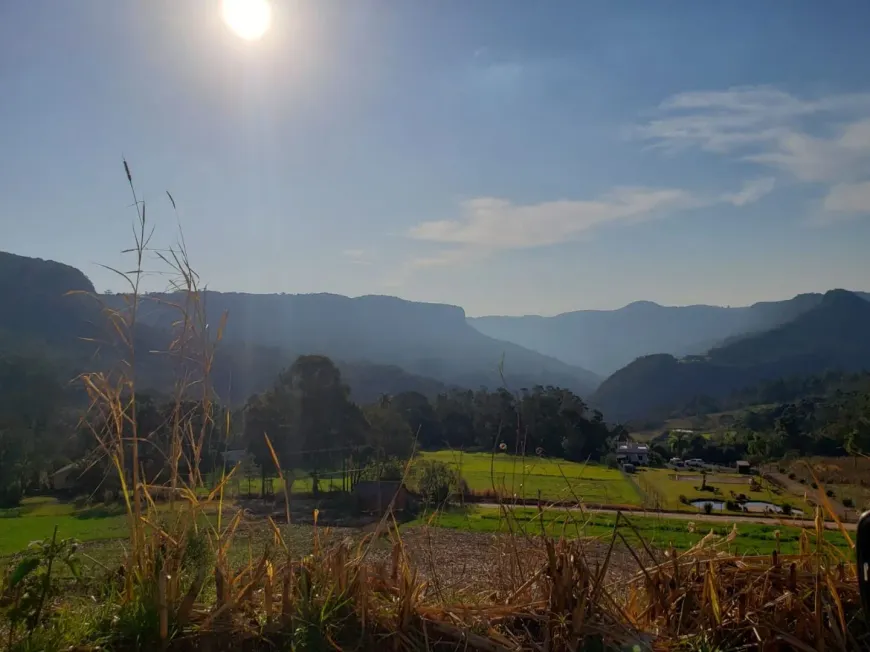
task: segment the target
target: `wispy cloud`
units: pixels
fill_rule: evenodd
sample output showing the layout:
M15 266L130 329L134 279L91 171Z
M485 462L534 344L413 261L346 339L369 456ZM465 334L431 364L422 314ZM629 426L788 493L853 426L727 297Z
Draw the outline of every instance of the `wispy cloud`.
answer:
M485 247L491 249L511 249L535 247L557 243L574 238L602 224L645 218L660 210L685 207L694 201L689 193L674 189L621 188L597 200L564 200L525 205L518 205L504 199L483 196L466 202L462 206L462 215L459 219L424 222L412 228L409 234L414 239L445 243Z
M460 218L424 222L412 228L407 235L414 239L448 246L432 255L415 259L412 267L427 267L459 264L492 252L535 248L585 238L597 229L608 226L635 223L699 207L725 203L741 206L759 199L773 188L773 179L761 179L745 183L740 191L713 197L705 197L683 189L621 187L594 200L563 200L521 205L500 198L482 197L462 203Z
M775 184L775 179L771 177L767 177L745 182L741 190L734 193L726 193L722 195L721 200L739 207L756 202L766 195L773 191Z
M634 130L635 135L656 147L676 152L686 148L695 148L732 157L763 166L797 181L826 185L829 193L822 205L825 212L842 212L846 206L853 213L870 213L870 204L860 205L861 189L870 175L870 93L842 94L813 99L803 99L774 88L733 88L726 91L681 93L668 99L660 105L651 119Z
M461 264L500 251L536 248L584 238L603 227L639 222L702 207L724 204L742 207L758 201L773 191L781 177L800 182L821 184L827 188L827 196L821 204L821 223L870 211L870 94L844 94L806 100L772 87L747 87L728 90L680 93L662 102L644 123L631 129L633 136L660 150L675 153L694 148L753 164L769 170L767 175L745 181L740 189L708 196L683 188L620 187L593 199L567 199L522 205L500 197L479 197L462 203L456 218L423 222L408 230L407 237L434 245L435 252L415 258L408 265L409 269ZM519 71L514 67L498 71L497 77L514 77Z

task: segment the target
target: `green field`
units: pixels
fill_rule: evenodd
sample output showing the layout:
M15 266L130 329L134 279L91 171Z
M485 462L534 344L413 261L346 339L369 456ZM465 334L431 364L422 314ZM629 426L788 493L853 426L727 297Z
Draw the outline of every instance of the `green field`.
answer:
M0 558L19 552L32 541L50 537L57 524L59 538L73 538L90 543L89 554L105 563L114 562L122 554L123 539L128 533L127 520L120 507L94 507L78 509L72 505L45 498L28 498L20 508L0 511ZM414 527L426 524L445 528L484 533L515 532L531 535L541 535L541 516L535 508L511 508L508 514L496 507L471 507L422 516L403 527ZM678 549L688 549L712 530L719 535L727 535L732 529L731 524L630 515L628 519L635 528L620 525L620 530L629 542L638 543L638 534L650 545L660 547L672 545ZM767 554L776 549L775 531L780 531L780 550L787 554L797 552L801 529L791 526L748 523L737 523L737 537L727 548L737 554ZM616 515L584 513L554 509L543 510L543 530L552 536L609 538L612 534ZM239 530L233 545L233 555L242 558L257 554L271 537L271 532L264 524L250 523ZM285 537L300 552L310 547L312 530L309 526L296 525L286 528ZM828 542L847 552L848 547L840 532L828 531L825 535Z
M25 548L32 541L50 538L57 525L59 538L74 538L83 541L89 541L122 538L128 534L128 522L122 506L118 505L77 508L71 503L60 503L52 498L34 497L25 499L19 508L0 510L0 557L15 553Z
M640 505L640 494L633 485L620 471L592 463L579 463L541 458L533 456L524 458L505 454L471 453L444 450L420 453L422 458L442 461L451 465L458 470L470 489L481 492L494 490L505 497L536 499L539 491L542 499L548 501L580 501L591 503L622 505Z
M699 511L696 507L682 503L679 496L685 496L689 501L700 499L727 501L732 498L731 492L738 494L743 493L751 500L764 501L779 505L787 503L808 515L812 513L811 507L800 497L780 491L763 481L760 491L749 492L749 476L732 473L712 473L707 476L707 486L717 488L719 492L701 491L696 488L701 485L700 472L686 471L682 470L676 473L671 469L655 469L649 468L640 470L633 478L645 496L645 506L654 509L662 509L682 511Z
M508 516L499 508L473 507L462 510L458 509L419 518L415 523L473 532L499 533L520 532L529 535L541 535L541 516L534 508L515 508L508 511ZM678 549L684 550L693 546L711 531L723 537L732 531L733 525L707 522L628 515L631 526L621 522L619 530L629 543L639 544L638 534L651 546L662 548L672 545ZM768 554L776 550L776 531L780 532L780 551L784 554L798 553L802 530L797 527L748 523L737 523L737 537L723 548L735 554ZM616 516L607 514L588 514L552 509L543 511L543 528L549 536L582 537L598 537L609 540L613 533ZM849 544L839 532L827 531L824 536L826 541L840 550L851 555ZM815 542L815 532L809 531L808 536Z

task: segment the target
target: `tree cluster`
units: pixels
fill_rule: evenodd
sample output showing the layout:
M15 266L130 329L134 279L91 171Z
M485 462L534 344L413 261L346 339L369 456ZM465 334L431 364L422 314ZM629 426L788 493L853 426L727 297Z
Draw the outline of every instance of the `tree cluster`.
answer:
M796 401L757 407L743 411L734 418L728 430L705 436L677 430L670 432L667 443L659 452L673 454L683 458L700 458L712 463L730 463L747 458L759 461L777 460L786 457L856 455L870 453L870 385L863 389L848 391L836 390L828 396L806 397Z
M605 454L621 430L610 430L599 411L590 410L581 398L564 388L539 386L513 394L503 388L495 391L451 389L441 392L432 400L415 391L382 396L376 402L360 407L352 402L337 367L325 356L300 356L292 366L280 374L272 389L249 399L244 410L244 441L265 476L277 464L287 471L304 470L315 480L325 472L342 471L343 482L353 483L370 466L391 458L406 459L414 449L454 448L502 451L560 457L575 460L596 459Z
M185 481L221 468L225 450L243 449L252 455L254 465L247 472L273 477L279 467L289 479L304 474L312 479L315 493L322 478L339 476L346 489L362 478L399 478L414 450L452 448L559 457L574 460L600 459L612 449L613 441L624 434L621 428L609 428L601 414L568 389L541 385L511 393L505 389L487 390L445 389L431 398L415 391L403 391L360 406L352 400L339 368L324 355L301 356L279 375L268 391L250 396L244 407L227 416L225 407L145 393L124 398L121 436L112 444L126 468L132 463L129 448L134 426L140 443L139 461L147 483L168 483L174 458ZM14 505L24 491L51 487L51 473L67 463L78 463L70 490L80 495L119 489L105 446L97 445L100 434L116 427L93 414L79 424L83 405L74 402L52 374L30 359L2 359L0 374L0 499Z

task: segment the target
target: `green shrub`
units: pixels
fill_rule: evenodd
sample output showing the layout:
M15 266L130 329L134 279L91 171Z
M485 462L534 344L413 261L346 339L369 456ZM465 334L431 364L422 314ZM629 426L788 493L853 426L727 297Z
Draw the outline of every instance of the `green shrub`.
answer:
M794 472L792 472L788 474L788 478L792 480L795 480L797 476L796 475Z
M77 581L81 579L80 564L78 557L78 542L73 539L57 540L57 526L54 535L50 538L32 542L17 561L7 578L5 590L9 598L9 608L3 612L9 629L9 641L13 640L14 629L24 627L28 633L28 638L41 624L46 612L45 606L61 593L61 585L58 579L58 572L63 565Z
M608 468L615 469L619 469L619 463L617 458L615 454L611 453L605 456L604 461Z
M688 498L684 495L680 494L682 495L679 495L679 502L683 504L688 504L689 502Z
M705 502L703 505L703 510L705 514L711 514L713 510L713 503L711 502Z
M835 496L835 492L831 489L829 489L825 491L827 497L832 498Z
M853 508L854 506L854 502L852 498L848 497L843 497L842 502L843 506L847 508Z
M660 454L655 451L651 451L649 455L649 466L652 468L665 468L666 459Z
M728 500L725 504L727 510L732 511L741 511L741 505L735 500Z
M415 465L412 479L413 485L425 504L430 505L445 503L453 491L458 487L459 481L458 473L445 463L435 460L423 460Z
M788 503L784 503L781 505L782 513L787 516L792 514L793 510L792 506Z

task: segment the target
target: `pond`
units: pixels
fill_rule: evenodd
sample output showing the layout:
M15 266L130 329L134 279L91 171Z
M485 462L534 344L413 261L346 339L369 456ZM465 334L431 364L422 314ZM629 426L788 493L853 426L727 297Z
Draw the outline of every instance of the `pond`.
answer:
M753 513L765 513L772 512L778 514L783 514L783 509L779 506L766 501L747 501L741 505L745 511ZM703 499L697 499L689 502L700 510L704 510L704 505L708 503L712 505L712 511L726 511L726 505L724 501ZM792 514L797 515L803 515L802 509L792 508Z

